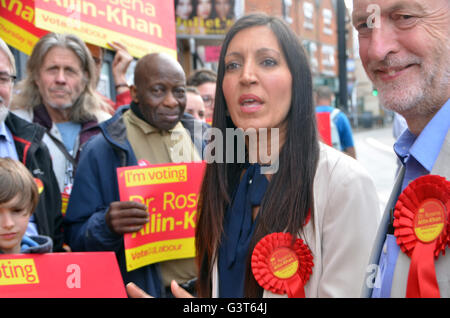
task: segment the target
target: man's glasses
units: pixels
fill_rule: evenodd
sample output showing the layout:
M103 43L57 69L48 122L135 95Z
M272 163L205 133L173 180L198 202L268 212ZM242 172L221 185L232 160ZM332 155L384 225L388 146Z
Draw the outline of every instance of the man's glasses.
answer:
M6 86L10 84L10 83L14 83L15 79L16 81L16 77L15 75L11 75L7 73L0 73L0 86Z
M201 96L204 102L206 108L207 107L211 107L213 106L213 102L214 100L212 96L210 95L203 95Z

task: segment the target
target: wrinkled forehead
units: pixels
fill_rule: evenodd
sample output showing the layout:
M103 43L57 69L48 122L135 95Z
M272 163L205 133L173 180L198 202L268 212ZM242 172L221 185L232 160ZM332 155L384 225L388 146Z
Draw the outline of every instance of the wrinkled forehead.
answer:
M448 0L378 0L353 0L353 11L352 15L353 23L357 22L376 12L382 15L388 15L393 12L401 10L404 10L408 11L412 10L415 12L424 14L432 12L435 5L444 4L446 1L448 5Z

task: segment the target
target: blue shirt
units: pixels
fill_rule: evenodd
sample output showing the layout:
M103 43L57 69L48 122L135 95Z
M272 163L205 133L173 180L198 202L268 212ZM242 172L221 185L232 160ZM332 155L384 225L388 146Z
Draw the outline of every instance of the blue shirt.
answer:
M334 122L338 130L341 147L341 150L344 150L350 147L354 147L354 143L352 131L350 122L345 114L341 111L335 116ZM316 112L327 112L331 113L335 108L331 106L320 105L316 107Z
M408 129L402 134L394 145L394 150L406 169L402 187L402 190L413 180L423 175L429 174L432 169L441 149L443 143L450 126L450 98L430 121L418 137L412 134Z
M3 158L9 157L10 158L19 161L18 155L15 147L14 140L12 134L3 121L0 125L0 157ZM35 220L34 215L32 215L29 221L26 232L27 235L38 235L37 226Z
M450 98L430 121L423 130L418 137L411 133L407 128L394 145L394 150L405 167L405 174L402 186L402 191L412 181L419 177L430 173L440 152L443 143L450 127ZM375 286L373 290L372 297L390 297L393 275L400 247L395 243L395 236L388 234L385 242L385 246L380 256L379 267L379 272Z
M6 126L4 122L1 122L0 127L0 158L4 158L8 157L18 161L18 155L15 146L12 134L8 128Z
M72 122L65 122L61 123L56 123L56 125L58 129L61 134L63 142L68 152L72 154L72 153L74 149L77 138L81 129L81 124Z

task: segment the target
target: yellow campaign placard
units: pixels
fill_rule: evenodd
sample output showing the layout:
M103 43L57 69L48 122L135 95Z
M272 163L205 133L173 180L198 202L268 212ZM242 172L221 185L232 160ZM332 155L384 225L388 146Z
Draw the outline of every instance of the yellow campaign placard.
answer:
M38 37L10 22L2 17L0 17L0 35L3 40L8 44L13 47L23 52L28 55L30 55L34 46L39 39Z
M0 285L12 285L35 284L39 284L39 279L35 264L33 259L0 259Z
M195 238L185 238L183 239L178 239L153 242L133 248L125 250L126 261L127 267L127 271L131 271L149 264L148 259L152 259L152 263L156 263L167 260L174 259L191 258L195 257Z
M148 185L157 184L163 184L172 183L183 182L187 181L187 165L181 165L179 166L156 167L152 167L136 170L129 170L124 172L125 176L125 183L126 187L144 186Z
M171 260L195 257L195 231L197 216L197 207L200 189L206 164L202 162L191 162L189 163L175 163L140 166L121 167L117 169L118 184L121 201L136 201L146 205L148 214L149 220L138 232L124 234L124 241L127 270L131 271L150 264Z

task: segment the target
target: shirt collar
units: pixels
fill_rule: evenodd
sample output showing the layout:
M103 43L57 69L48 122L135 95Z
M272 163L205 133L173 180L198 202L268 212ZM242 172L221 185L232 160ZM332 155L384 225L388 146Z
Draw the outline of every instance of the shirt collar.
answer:
M404 163L408 160L409 156L413 156L423 167L429 171L431 171L438 156L443 143L450 126L450 98L436 114L417 137L407 128L394 145L394 150L402 161Z
M7 135L6 126L4 122L5 121L1 122L0 127L0 136L4 136L6 139Z
M7 142L12 144L14 142L11 134L8 130L4 121L0 123L0 136L3 136Z

